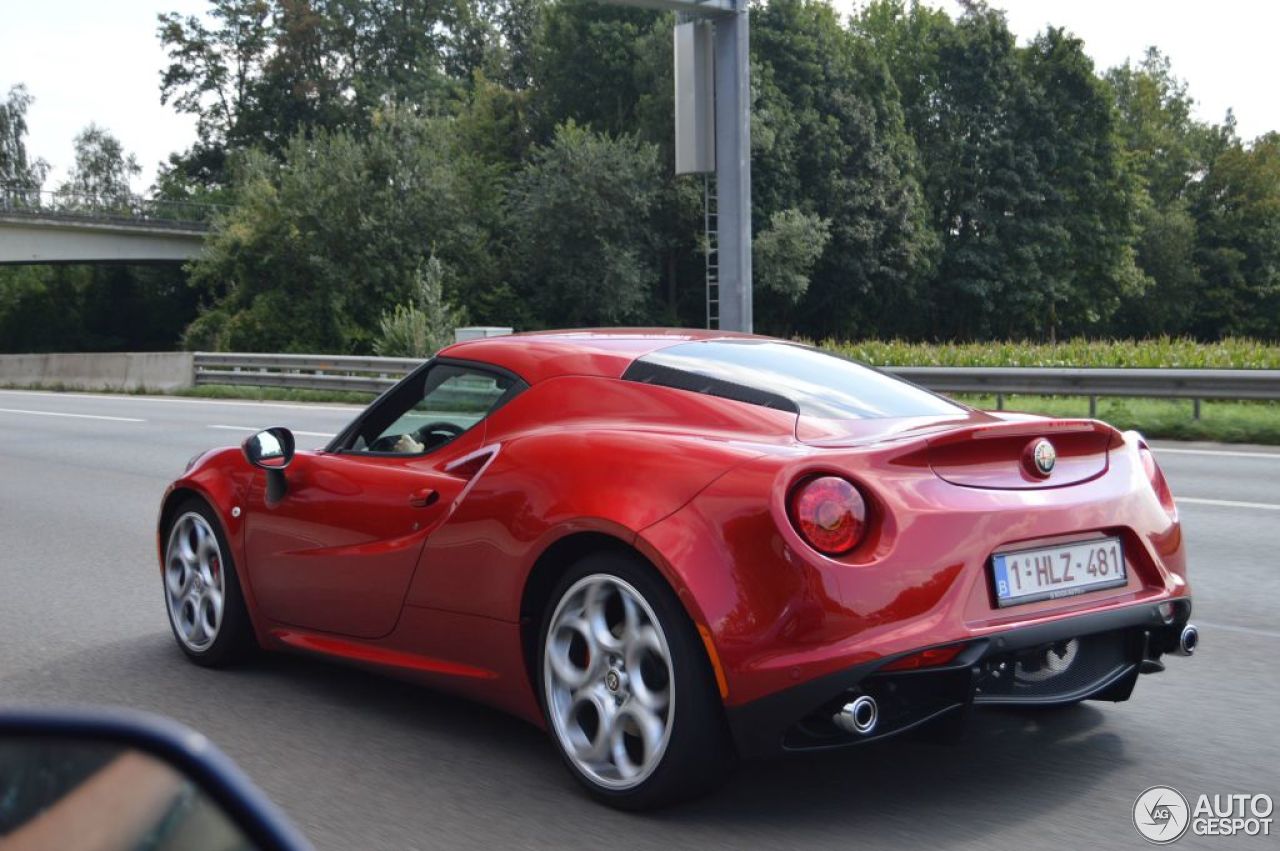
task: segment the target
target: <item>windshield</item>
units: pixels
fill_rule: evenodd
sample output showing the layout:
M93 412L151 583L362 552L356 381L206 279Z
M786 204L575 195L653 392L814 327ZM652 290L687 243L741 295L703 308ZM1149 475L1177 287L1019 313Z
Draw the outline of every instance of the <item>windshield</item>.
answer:
M678 344L641 357L627 369L624 379L688 390L791 411L808 416L835 419L851 419L951 415L965 410L959 406L920 388L847 359L805 346L779 342L751 340L717 340Z

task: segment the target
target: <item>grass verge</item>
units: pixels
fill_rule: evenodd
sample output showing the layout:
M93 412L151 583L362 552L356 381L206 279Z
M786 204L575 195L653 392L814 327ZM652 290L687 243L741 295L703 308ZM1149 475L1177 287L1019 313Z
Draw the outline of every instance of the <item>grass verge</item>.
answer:
M375 398L374 394L362 392L240 386L236 385L203 385L192 388L174 391L170 395L215 399L235 399L261 401L311 402L341 403L367 405Z
M206 385L185 389L166 391L145 388L129 389L88 389L56 383L29 385L0 384L0 389L51 392L86 393L109 395L156 396L173 396L218 399L264 401L331 403L366 405L376 397L371 393L348 391L334 391L225 385Z

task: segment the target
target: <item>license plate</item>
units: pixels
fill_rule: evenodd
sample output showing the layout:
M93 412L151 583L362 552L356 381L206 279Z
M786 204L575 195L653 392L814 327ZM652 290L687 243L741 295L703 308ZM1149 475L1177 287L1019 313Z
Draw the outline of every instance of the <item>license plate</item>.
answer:
M1001 552L993 555L993 576L998 607L1002 607L1070 596L1126 584L1128 578L1120 538L1108 537L1068 545Z

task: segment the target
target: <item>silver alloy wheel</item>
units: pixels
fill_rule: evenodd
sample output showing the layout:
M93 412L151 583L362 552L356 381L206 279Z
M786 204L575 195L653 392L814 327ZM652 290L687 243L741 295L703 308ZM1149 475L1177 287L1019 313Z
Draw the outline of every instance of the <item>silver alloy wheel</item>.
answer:
M178 518L171 530L166 550L164 579L170 619L180 640L190 651L201 652L207 650L216 639L221 625L225 596L225 573L217 537L206 519L200 513L188 512Z
M546 704L555 734L576 768L599 786L617 790L633 789L649 777L662 759L669 741L675 708L674 675L667 639L651 607L634 587L616 576L594 573L575 582L561 599L552 616L543 650L543 678Z

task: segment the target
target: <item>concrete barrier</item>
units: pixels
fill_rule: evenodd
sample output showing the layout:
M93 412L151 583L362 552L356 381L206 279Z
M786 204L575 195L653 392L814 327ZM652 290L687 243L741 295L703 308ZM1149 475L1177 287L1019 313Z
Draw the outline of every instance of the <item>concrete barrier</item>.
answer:
M194 367L193 352L146 352L141 353L65 353L0 355L0 385L27 387L42 386L92 390L169 391L194 386Z
M475 339L509 335L515 330L509 326L468 326L455 328L455 342L463 342Z

